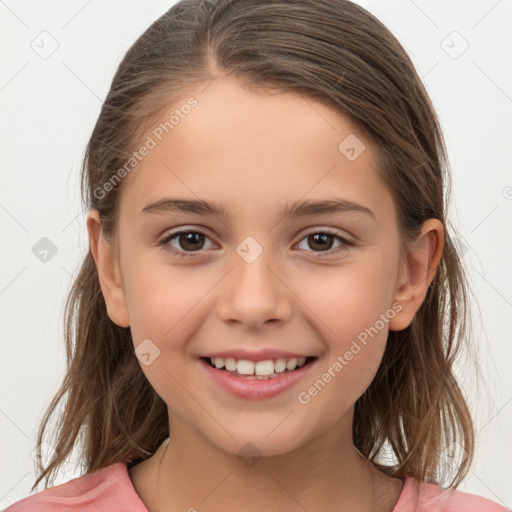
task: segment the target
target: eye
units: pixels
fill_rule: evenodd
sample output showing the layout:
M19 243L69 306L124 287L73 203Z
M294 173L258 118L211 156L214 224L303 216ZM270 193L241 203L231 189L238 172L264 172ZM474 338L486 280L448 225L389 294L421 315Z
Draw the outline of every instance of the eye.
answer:
M196 256L196 253L205 248L205 239L209 240L208 236L200 230L183 230L170 233L160 242L163 250L179 257L190 257ZM296 246L300 246L305 240L309 247L319 250L307 251L316 253L315 257L324 257L324 253L331 255L346 251L351 246L355 245L354 243L341 236L337 232L327 229L317 231L313 231L307 234ZM339 241L340 245L332 251L333 239ZM178 246L168 243L175 239ZM300 250L308 250L303 247L299 247Z
M193 254L186 254L197 252L204 247L204 239L209 239L206 234L199 230L182 230L168 234L160 243L165 251L169 252L174 255L180 257L185 257L196 256ZM180 247L176 248L168 243L177 238L176 242Z
M299 242L298 246L305 240L308 246L310 247L319 249L319 251L312 251L315 252L326 253L329 255L337 254L348 249L349 247L354 245L354 243L346 239L335 232L328 229L326 229L319 231L313 231L309 233ZM332 239L338 240L342 244L333 250L331 250L333 243ZM324 254L318 254L314 257L324 257Z

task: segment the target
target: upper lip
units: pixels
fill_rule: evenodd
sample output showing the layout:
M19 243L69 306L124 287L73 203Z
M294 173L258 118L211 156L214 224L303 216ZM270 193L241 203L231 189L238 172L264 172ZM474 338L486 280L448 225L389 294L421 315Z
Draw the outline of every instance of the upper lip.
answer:
M232 358L238 360L248 360L257 362L259 361L282 358L286 359L306 357L306 358L315 356L306 355L274 349L265 349L257 351L249 351L241 349L232 349L234 350L229 350L211 353L201 356L208 358Z

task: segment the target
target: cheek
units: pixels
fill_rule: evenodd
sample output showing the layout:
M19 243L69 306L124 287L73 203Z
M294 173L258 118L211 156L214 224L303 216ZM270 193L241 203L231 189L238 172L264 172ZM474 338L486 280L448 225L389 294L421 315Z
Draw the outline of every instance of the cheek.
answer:
M393 267L385 261L378 262L376 258L368 258L366 262L355 262L337 267L326 268L309 274L303 274L298 283L298 295L303 298L304 303L317 315L320 323L324 325L322 331L328 333L325 339L337 339L341 349L345 343L365 329L373 325L390 306L390 301L393 295L393 274L389 269Z
M372 381L381 361L385 349L389 327L389 321L395 316L391 305L393 274L388 270L393 267L385 261L376 259L361 263L340 267L312 277L308 287L305 281L300 295L307 298L306 303L314 313L315 320L311 317L325 342L325 347L328 355L320 371L325 377L318 386L321 391L323 384L332 391L323 392L319 404L333 393L339 398L338 405L343 409L347 407L359 397Z
M166 350L174 350L191 335L200 320L199 316L201 309L199 305L212 286L205 277L205 273L191 267L175 266L165 263L165 257L158 254L150 259L141 254L139 258L135 253L126 266L127 276L125 287L130 318L132 335L135 345L139 343L146 338L154 339L156 344L163 345L165 339ZM169 343L170 339L176 342ZM184 331L186 325L188 331Z
M133 258L130 278L126 284L127 297L129 305L130 325L134 348L141 363L141 368L149 382L158 395L167 403L173 403L177 409L182 410L185 404L190 400L187 369L184 365L189 340L194 336L204 320L201 316L200 301L211 287L194 275L183 270L172 269L170 265L165 265L161 260L145 267L137 266L137 258ZM149 352L149 364L145 364L141 355ZM143 272L134 270L144 268Z

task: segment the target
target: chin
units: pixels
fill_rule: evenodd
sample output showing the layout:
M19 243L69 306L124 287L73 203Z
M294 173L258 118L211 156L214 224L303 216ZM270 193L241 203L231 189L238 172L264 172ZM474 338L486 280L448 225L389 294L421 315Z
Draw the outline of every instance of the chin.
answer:
M271 457L285 455L299 450L302 444L296 436L288 436L283 432L280 436L274 431L269 437L267 431L260 429L256 431L241 432L237 434L233 433L233 438L230 437L228 443L214 443L220 449L237 457L249 467L252 467L257 461L263 457Z

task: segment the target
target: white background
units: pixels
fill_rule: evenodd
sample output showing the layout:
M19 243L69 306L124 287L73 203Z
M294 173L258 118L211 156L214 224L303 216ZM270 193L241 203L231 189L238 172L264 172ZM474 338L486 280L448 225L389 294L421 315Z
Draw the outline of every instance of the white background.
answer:
M128 47L157 18L174 4L170 1L111 0L107 2L76 0L45 2L0 0L0 42L3 54L0 70L1 131L0 218L1 225L0 278L1 351L0 384L0 509L26 496L34 480L33 453L39 421L64 374L65 358L62 324L64 298L79 264L88 249L84 216L79 203L79 166L87 142L115 70ZM475 416L478 444L475 465L459 488L512 507L512 320L512 281L510 269L512 249L512 30L512 0L474 0L466 2L413 0L379 1L358 1L391 29L409 53L438 111L448 146L454 176L451 220L460 235L460 246L480 309L474 308L478 358L482 367L483 387L476 390L472 371L459 367ZM31 47L44 30L59 43L56 52L43 60ZM42 237L48 237L58 249L56 255L43 264L31 250ZM75 477L72 467L56 483ZM467 41L469 47L459 55Z

